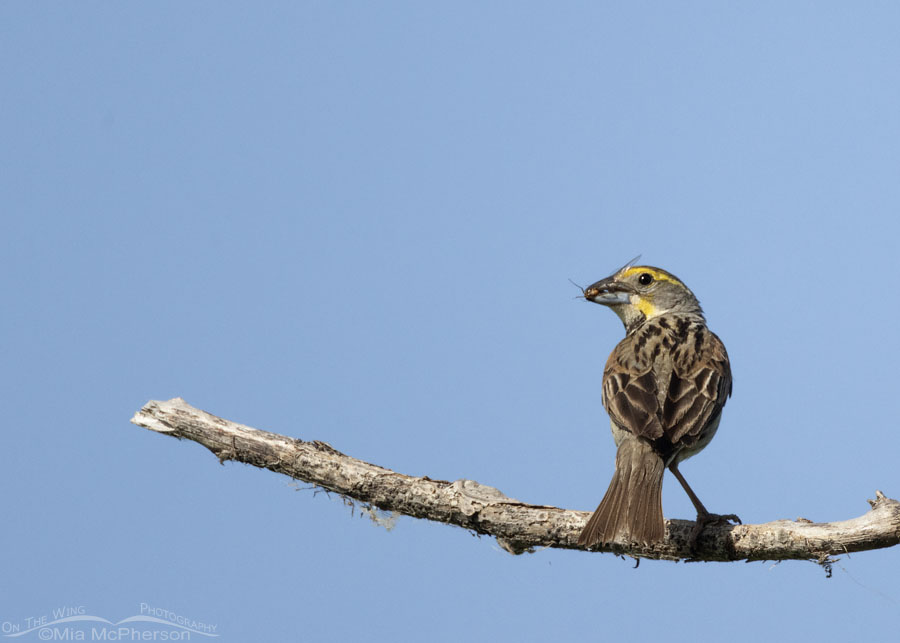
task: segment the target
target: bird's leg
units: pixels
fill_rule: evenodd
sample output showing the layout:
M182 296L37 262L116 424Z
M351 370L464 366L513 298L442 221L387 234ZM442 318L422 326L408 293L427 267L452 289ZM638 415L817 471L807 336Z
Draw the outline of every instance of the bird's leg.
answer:
M713 514L708 511L691 488L683 476L678 469L677 463L673 461L669 466L670 470L682 486L689 497L697 512L697 519L690 538L690 547L693 550L699 537L706 525L713 523L726 523L730 521L742 524L738 516L731 514L725 515Z
M699 516L708 515L710 514L691 488L677 467L677 463L673 461L669 466L670 470L680 483L692 502Z

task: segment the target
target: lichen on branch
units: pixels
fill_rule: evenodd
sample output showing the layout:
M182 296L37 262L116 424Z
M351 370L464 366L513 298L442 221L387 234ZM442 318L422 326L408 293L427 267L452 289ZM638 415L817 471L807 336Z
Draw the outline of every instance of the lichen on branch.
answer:
M405 475L343 454L325 442L300 440L234 423L195 408L179 397L166 401L149 401L131 420L134 424L175 437L192 440L210 449L221 461L234 460L286 475L378 509L454 525L497 538L498 543L509 552L519 554L546 547L580 549L576 541L591 512L528 504L508 497L496 489L471 480L448 481ZM692 521L667 519L665 541L648 547L625 543L595 549L640 558L705 561L772 560L811 560L828 565L831 556L893 546L900 543L900 504L878 491L869 511L859 517L840 522L818 523L802 520L784 520L752 525L709 525L691 550Z

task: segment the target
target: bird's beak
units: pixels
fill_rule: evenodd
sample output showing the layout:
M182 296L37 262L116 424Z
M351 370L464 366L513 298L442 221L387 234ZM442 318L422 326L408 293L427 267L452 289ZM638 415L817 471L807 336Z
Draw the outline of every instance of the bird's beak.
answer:
M584 292L585 299L600 304L608 306L630 303L630 296L633 291L633 289L627 285L616 281L614 277L608 277L593 284L586 288Z

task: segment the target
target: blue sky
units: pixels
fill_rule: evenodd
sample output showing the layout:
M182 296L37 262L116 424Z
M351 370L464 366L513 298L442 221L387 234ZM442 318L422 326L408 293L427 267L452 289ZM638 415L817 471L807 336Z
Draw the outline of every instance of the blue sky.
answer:
M814 563L672 564L549 549L516 558L460 529L401 517L390 533L333 498L244 465L220 465L206 449L136 428L127 421L147 400L179 397L216 415L298 438L322 440L349 454L410 475L476 479L523 501L592 510L605 492L615 453L600 400L601 366L624 330L610 311L578 301L572 284L600 279L635 255L676 274L694 290L730 354L736 383L715 441L681 469L709 509L755 522L800 517L826 522L860 516L877 489L900 496L896 409L900 182L900 9L892 3L615 3L19 3L0 7L1 253L4 443L0 458L5 520L0 535L0 624L19 624L68 605L115 622L137 613L141 603L217 626L221 640L544 640L552 638L693 641L704 630L740 641L797 636L824 641L885 640L900 609L899 548L842 557L830 580ZM693 518L691 503L670 476L663 496L666 517Z

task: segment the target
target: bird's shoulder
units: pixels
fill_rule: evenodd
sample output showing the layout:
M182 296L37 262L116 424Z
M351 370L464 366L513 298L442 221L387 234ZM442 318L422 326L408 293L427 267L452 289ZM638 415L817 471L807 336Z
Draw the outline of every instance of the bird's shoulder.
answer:
M706 325L702 317L690 315L671 315L651 319L627 335L614 349L606 364L603 380L603 403L613 417L637 434L652 438L671 433L676 437L694 432L720 410L731 391L731 375L728 357L723 343Z
M623 372L631 374L641 374L651 369L655 362L662 360L676 362L678 369L689 369L698 358L708 353L724 353L724 345L706 326L702 317L691 315L664 315L647 321L628 334L613 350L607 362L605 372Z

